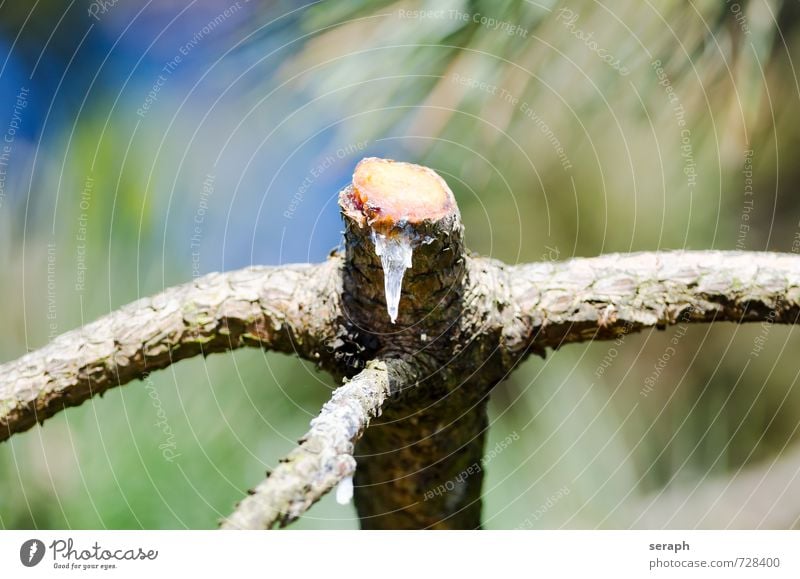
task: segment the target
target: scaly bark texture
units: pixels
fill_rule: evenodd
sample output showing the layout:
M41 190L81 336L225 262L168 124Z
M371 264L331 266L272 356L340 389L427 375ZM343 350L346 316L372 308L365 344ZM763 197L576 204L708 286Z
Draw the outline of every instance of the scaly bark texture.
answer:
M529 355L574 342L614 338L623 333L685 321L797 323L800 312L800 255L708 251L644 253L573 259L565 262L509 266L494 260L467 256L457 205L443 180L427 168L369 158L357 166L354 185L341 192L339 200L345 224L345 253L323 264L259 268L212 275L131 304L83 328L65 334L46 347L0 367L0 441L63 409L189 356L251 346L298 354L339 378L356 377L337 390L299 445L223 525L227 528L266 528L291 522L355 468L355 502L364 528L477 528L480 524L481 457L486 426L486 401L491 389ZM387 315L382 264L375 250L373 232L413 239L412 267L405 273L396 324Z
M697 322L729 321L738 323L765 320L775 323L795 324L800 313L800 257L793 254L711 251L677 251L608 255L559 263L530 264L504 268L516 324L509 349L522 352L530 345L537 347L557 347L565 343L614 338L621 333L653 327L663 328L682 319Z
M354 444L372 420L381 414L383 404L392 393L399 391L406 378L402 362L396 360L371 361L364 370L335 391L330 401L324 405L319 416L313 420L309 431L301 440L299 446L280 462L276 469L239 504L234 512L221 526L226 529L268 529L277 525L284 526L295 520L315 502L345 478L353 475L357 465L353 455Z
M0 441L43 421L65 407L77 405L91 397L185 358L252 346L293 354L324 364L333 354L326 348L339 315L337 293L339 261L333 260L320 265L298 265L279 267L253 267L224 274L215 273L130 304L79 329L63 334L47 346L0 367Z
M354 339L369 355L414 357L428 368L419 386L393 402L367 432L355 449L358 463L355 480L356 505L363 528L477 528L480 524L481 473L468 477L451 494L431 496L429 491L458 477L462 471L481 459L486 423L486 395L493 382L484 372L472 380L461 368L480 366L474 347L464 342L469 353L458 357L453 352L475 328L472 315L462 316L468 311L467 274L460 217L451 192L438 176L428 182L411 164L386 165L387 161L367 159L356 170L355 186L342 191L339 201L345 223L345 260L348 265L343 272L343 313L355 331ZM373 243L375 229L387 235L401 235L415 241L411 269L405 273L397 323L390 322L383 289L384 272ZM364 196L356 188L366 181L403 191ZM409 205L428 207L424 212L398 210L398 197L404 196ZM406 190L406 181L427 182L430 188ZM396 177L403 172L410 174L408 180Z

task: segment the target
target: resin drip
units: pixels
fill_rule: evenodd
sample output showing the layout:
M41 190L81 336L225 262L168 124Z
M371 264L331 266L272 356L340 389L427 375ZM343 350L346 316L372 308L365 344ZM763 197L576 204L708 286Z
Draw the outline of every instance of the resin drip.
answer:
M384 274L385 299L389 317L393 324L397 318L403 277L406 270L412 267L412 240L410 235L404 231L394 232L388 235L378 233L373 230L372 234L376 255L380 257Z
M352 499L354 490L353 483L353 477L351 476L343 479L338 484L335 497L338 504L342 505L346 505L350 503Z

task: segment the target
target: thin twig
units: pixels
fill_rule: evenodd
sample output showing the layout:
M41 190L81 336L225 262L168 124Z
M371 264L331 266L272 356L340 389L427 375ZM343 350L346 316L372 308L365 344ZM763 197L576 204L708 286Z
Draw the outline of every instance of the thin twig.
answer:
M355 444L371 420L380 415L382 405L390 394L400 387L390 376L392 365L401 363L395 360L389 362L371 361L363 371L335 391L330 401L324 405L321 412L311 423L310 429L300 442L252 492L238 504L236 510L222 524L223 529L268 529L277 525L284 526L298 518L325 494L345 478L353 476L356 466L353 452Z

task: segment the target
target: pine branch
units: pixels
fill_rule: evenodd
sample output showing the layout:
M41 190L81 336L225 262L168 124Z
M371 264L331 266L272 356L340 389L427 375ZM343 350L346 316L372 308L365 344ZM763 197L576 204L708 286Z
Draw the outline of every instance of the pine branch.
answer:
M338 376L347 376L369 359L393 360L382 365L374 363L336 392L299 447L239 507L224 526L262 529L291 521L343 478L354 473L354 444L360 456L355 498L362 526L376 528L474 528L479 527L481 474L462 476L479 468L486 425L486 401L491 388L529 354L573 342L615 338L621 334L683 322L733 322L796 323L800 314L800 255L708 251L639 253L514 266L466 255L460 214L447 184L429 168L378 159L365 159L357 166L352 185L340 193L339 202L345 225L345 255L322 264L250 269L208 276L134 303L59 338L46 347L0 367L0 441L103 391L190 356L253 346L303 356ZM391 382L417 386L384 406ZM405 257L377 255L378 242L413 255L409 268ZM459 480L458 492L429 498L431 487ZM400 299L387 307L386 291L402 280ZM380 425L360 436L372 418ZM396 284L387 282L387 267Z
M579 258L564 262L527 264L505 268L504 277L508 288L506 298L512 310L505 313L506 319L514 319L513 330L508 330L506 340L511 351L522 352L530 348L559 347L565 343L614 338L621 334L653 327L663 327L680 322L758 322L797 324L800 313L800 256L792 254L718 251L674 251L605 255L593 258Z
M250 346L299 355L321 363L328 353L323 346L338 314L339 259L318 265L293 265L278 267L254 267L223 274L215 273L130 304L81 328L65 333L43 348L0 366L0 441L29 428L69 406L74 406L113 387L122 385L182 359Z
M343 479L354 476L356 465L353 448L371 420L380 415L383 404L392 393L398 392L407 384L401 377L405 363L398 360L368 362L366 368L335 391L330 401L324 405L320 414L311 422L310 429L294 450L281 460L276 469L245 498L237 506L234 512L222 524L223 529L268 529L277 525L285 526L298 518Z

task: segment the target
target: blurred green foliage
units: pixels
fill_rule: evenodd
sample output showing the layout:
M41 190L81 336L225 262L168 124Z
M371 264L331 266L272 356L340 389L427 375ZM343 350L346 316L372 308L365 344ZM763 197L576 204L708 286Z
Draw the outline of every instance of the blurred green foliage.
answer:
M459 200L471 250L511 262L563 259L617 251L688 249L797 250L800 125L793 120L800 92L792 60L798 60L797 3L763 0L731 4L719 1L643 3L490 1L398 2L349 0L314 4L304 10L280 1L262 6L209 34L168 82L148 116L135 115L163 64L230 3L215 2L170 28L168 8L137 20L138 7L118 7L91 32L107 38L94 70L117 71L87 92L53 97L53 119L42 105L25 120L38 129L14 144L15 179L0 208L2 318L0 356L9 361L68 329L193 275L191 238L203 179L215 174L215 189L202 230L202 271L287 259L321 260L339 236L333 197L359 156L338 157L335 170L316 181L293 223L282 214L309 168L348 143L367 142L364 153L399 157L432 166L449 181ZM485 483L485 519L487 528L629 527L663 488L688 488L781 458L796 440L800 406L795 329L770 327L765 351L754 357L753 342L766 334L762 326L718 325L626 336L623 343L572 345L542 360L532 359L494 392L488 448L515 431L521 438L491 461ZM68 411L0 446L0 526L7 528L210 528L295 443L334 385L301 361L251 350L185 362ZM6 4L0 7L2 38L19 46L8 53L31 67L52 30L59 30L41 65L51 84L76 82L65 62L90 22L82 14L68 13L69 30L56 27L64 7L54 4L32 10ZM296 528L356 528L354 511L325 498ZM681 337L651 392L643 396L643 386L678 331ZM123 32L128 21L163 35L152 46ZM623 75L600 59L600 47L625 63L631 74ZM747 151L752 151L754 195L745 195ZM85 250L86 284L78 290L79 253ZM177 459L165 459L164 447L171 439ZM591 46L574 31L593 34ZM48 246L56 262L48 270Z

